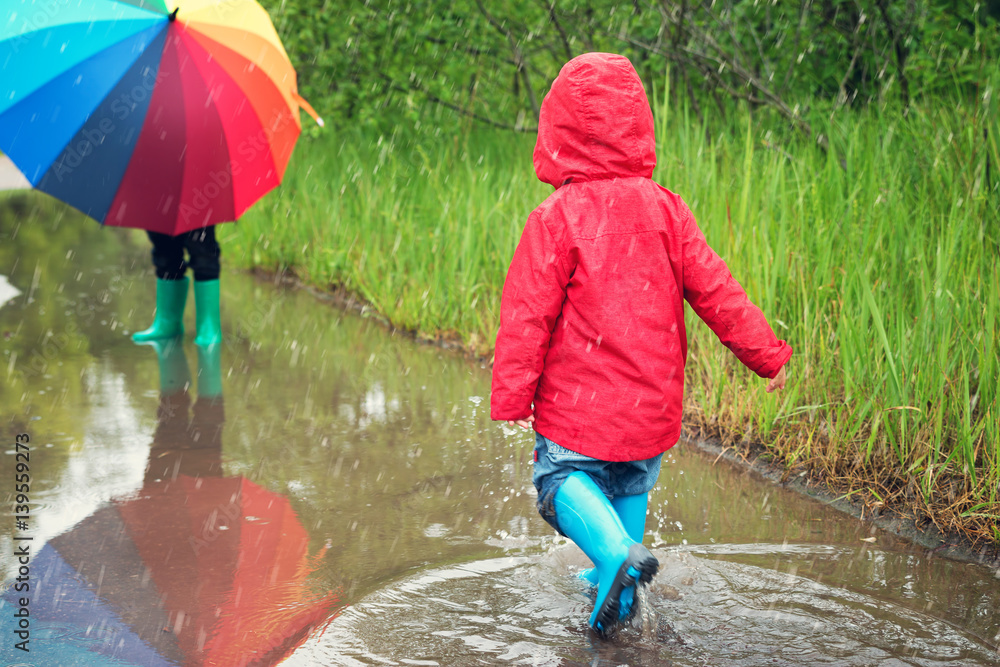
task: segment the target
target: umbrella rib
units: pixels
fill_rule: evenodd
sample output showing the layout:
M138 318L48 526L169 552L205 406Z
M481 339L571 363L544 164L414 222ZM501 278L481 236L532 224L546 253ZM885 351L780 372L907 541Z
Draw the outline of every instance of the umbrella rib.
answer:
M249 100L251 92L243 88L217 60L216 65L221 73L240 91L243 96ZM231 167L233 158L236 153L236 147L231 145L229 133L225 131L225 124L223 124L223 134L225 139L229 162ZM271 165L278 177L278 183L282 180L282 173L278 166L276 156L269 145L267 153ZM247 105L249 111L261 129L267 132L267 125L257 112L253 105L248 100ZM218 45L218 47L231 51L241 58L246 59L245 57L204 34L198 33L198 36ZM211 54L211 52L194 34L190 34L190 39L200 48ZM197 63L195 68L203 84L210 89L208 83ZM212 104L219 110L213 97ZM191 33L197 32L190 29Z
M189 24L186 28L188 33L195 43L211 54L213 49L227 53L252 67L256 64L245 55ZM281 99L283 106L280 113L289 119L289 122L299 125L297 109L289 104L288 99L273 78L267 74L265 70L259 69L266 77L267 83ZM221 57L215 59L224 73L245 96L249 100L253 98L254 91L245 87L244 83L230 73L230 67L223 64ZM269 123L254 103L249 103L250 110L260 127L267 133L276 132L273 123ZM283 179L285 164L280 162L278 154L274 151L272 146L270 153L272 166L276 169L279 184ZM292 93L292 100L296 95Z
M257 57L253 58L229 43L229 40L222 38L226 35L231 39L233 33L231 27L189 19L185 27L197 41L206 40L217 46L213 48L224 48L264 71L285 98L290 109L295 109L292 92L296 78L295 71L283 48L276 48L274 44L264 36L249 32L243 39L258 40L257 49ZM283 75L291 77L292 86L288 87ZM276 71L274 67L279 67L287 71ZM264 64L265 60L270 61L269 65ZM206 50L212 51L205 45Z
M211 103L211 107L220 120L220 124L222 129L222 136L225 142L226 158L226 162L230 169L232 168L232 162L233 152L229 144L229 137L227 133L225 124L222 120L222 116L221 111L213 95L211 95L211 87L199 67L197 58L192 58L193 74L201 84L209 93L209 99ZM176 46L179 55L182 50L191 56L189 47L185 42L183 36L179 36ZM187 182L188 174L186 169L188 157L186 149L182 158L184 162L184 168L182 168L182 183ZM181 105L182 108L187 108L186 103Z
M91 28L100 24L112 24L120 23L123 19L115 18L109 18L105 19L95 19L87 21L73 21L45 26L38 29L22 33L18 36L27 39L31 36L46 31L52 31L73 26L91 26ZM151 17L148 19L131 19L136 21L141 20L150 22L150 24L137 31L133 35L148 29L158 22L156 18ZM166 15L158 14L163 22L167 22ZM15 38L15 36L4 40L0 40L0 44ZM121 2L121 0L109 0L113 2ZM119 43L125 40L120 40L112 45Z
M107 50L116 46L142 32L149 30L157 24L154 23L128 36L109 44L86 58L71 63L66 68L52 73L50 77L36 88L26 93L15 103L0 113L0 117L9 110L43 88L49 83L69 70L91 60ZM47 29L52 30L61 29L66 27L87 25L91 26L103 23L116 24L116 19L102 20L87 22L79 21L61 24ZM42 30L24 33L24 35L34 35ZM132 62L140 57L140 52ZM4 44L0 40L0 45Z
M224 27L242 30L261 38L267 42L281 54L288 61L288 55L267 11L258 2L247 2L239 3L239 0L229 0L234 4L240 4L241 13L244 18L248 18L250 22L226 20L225 16L219 14L220 10L228 13L228 9L220 9L226 7L227 3L220 3L216 5L205 5L190 11L186 14L186 23L195 29L198 24L207 27ZM260 20L256 30L251 27L254 17Z
M111 209L108 210L107 215L113 209L121 194L127 178L129 169L132 169L132 159L140 145L145 127L145 118L140 132L139 137L136 142L132 147L132 152L129 157L129 166L126 170L125 177L121 178L118 182L111 200ZM157 76L157 80L159 80L159 73L163 70L164 58L170 42L169 35L164 42L158 63ZM182 163L181 170L183 183L184 167L186 163L186 157L182 154L181 159ZM177 92L182 99L181 103L183 106L183 88ZM106 224L108 218L106 217L100 221L102 225Z

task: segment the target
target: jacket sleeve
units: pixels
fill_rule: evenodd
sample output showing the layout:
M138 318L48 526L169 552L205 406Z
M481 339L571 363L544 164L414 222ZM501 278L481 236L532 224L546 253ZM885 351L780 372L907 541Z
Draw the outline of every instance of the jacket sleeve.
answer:
M684 243L684 297L699 316L744 365L761 377L773 378L792 355L792 348L783 340L778 340L760 309L752 303L743 288L733 277L726 264L708 244L689 209L685 205L682 210L685 218L682 224Z
M531 406L553 330L560 314L573 268L569 250L561 237L554 236L537 209L529 217L507 273L501 300L500 325L496 341L492 380L491 417L495 420L515 420L527 418L532 412Z

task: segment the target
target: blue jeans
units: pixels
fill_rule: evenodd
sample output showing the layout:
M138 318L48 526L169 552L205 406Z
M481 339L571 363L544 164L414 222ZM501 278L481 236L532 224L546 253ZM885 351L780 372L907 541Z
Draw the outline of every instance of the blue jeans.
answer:
M565 448L535 432L536 443L534 458L533 483L538 492L537 507L540 514L559 534L563 535L556 520L554 504L555 495L567 476L577 471L586 472L609 499L619 496L636 495L649 492L655 484L659 474L663 453L645 460L624 462L608 462L583 455Z

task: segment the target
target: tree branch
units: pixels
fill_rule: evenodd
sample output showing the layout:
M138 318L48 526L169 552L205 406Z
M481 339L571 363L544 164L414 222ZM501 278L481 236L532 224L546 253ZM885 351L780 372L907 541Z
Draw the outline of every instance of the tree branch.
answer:
M523 132L537 132L537 126L531 127L519 127L487 117L443 99L415 81L411 81L405 86L383 73L378 74L388 85L391 90L403 93L417 92L426 97L429 101L457 112L462 115L470 117L476 120L501 129Z
M908 80L905 73L905 65L908 55L907 49L900 34L900 26L894 24L889 16L887 0L876 0L876 4L889 34L894 50L897 70L901 86L901 91L905 108L909 108L909 89ZM902 29L907 32L909 31L909 26L905 25Z
M739 64L724 58L725 52L714 38L689 23L687 28L697 41L708 46L719 55L713 55L681 44L673 53L667 53L627 36L609 35L664 58L685 65L696 65L706 78L725 90L727 94L738 99L744 99L752 103L765 104L771 106L788 119L800 130L811 136L812 132L810 125L785 103L783 99L762 82L751 72ZM721 76L719 70L727 67L750 88L758 92L762 97L756 97L750 92L740 92ZM687 54L687 59L681 58L679 54ZM709 67L709 62L715 66Z
M570 46L566 32L559 21L555 9L555 1L551 0L547 3L543 0L538 1L547 9L550 19L560 36L564 49L567 61L573 58L573 52Z
M794 45L790 62L781 86L782 91L787 90L791 75L797 63L799 53L801 32L804 26L806 17L812 0L801 0L802 2L799 19L796 29L793 41Z
M506 27L496 20L483 4L481 0L476 0L476 3L481 12L495 29L506 37L512 49L517 70L521 77L523 83L528 94L536 119L540 117L540 110L534 90L531 85L527 69L524 61L523 54L517 42L512 34Z

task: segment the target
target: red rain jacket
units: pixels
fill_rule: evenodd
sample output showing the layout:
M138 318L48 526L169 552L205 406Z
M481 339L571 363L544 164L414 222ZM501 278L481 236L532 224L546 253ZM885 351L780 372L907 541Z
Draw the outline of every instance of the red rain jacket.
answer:
M687 350L683 304L685 299L739 360L761 377L773 378L793 353L789 345L777 339L763 315L709 245L682 198L650 180L656 162L652 115L642 83L627 57L590 52L566 63L543 101L533 162L538 178L557 188L529 217L505 279L493 371L491 413L493 420L519 420L534 414L536 431L572 451L607 461L643 460L664 452L678 441L681 424L684 372Z

